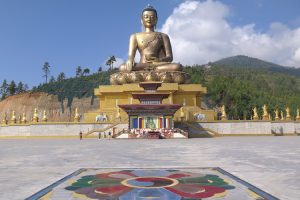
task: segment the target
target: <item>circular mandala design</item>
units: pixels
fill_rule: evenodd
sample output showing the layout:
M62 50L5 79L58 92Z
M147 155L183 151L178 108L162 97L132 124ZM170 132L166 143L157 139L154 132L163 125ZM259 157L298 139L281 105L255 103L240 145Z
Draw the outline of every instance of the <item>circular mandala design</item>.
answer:
M127 179L122 181L121 184L132 188L160 188L171 187L176 185L179 183L178 180L170 178L164 177L160 177L153 176L149 177L136 177Z

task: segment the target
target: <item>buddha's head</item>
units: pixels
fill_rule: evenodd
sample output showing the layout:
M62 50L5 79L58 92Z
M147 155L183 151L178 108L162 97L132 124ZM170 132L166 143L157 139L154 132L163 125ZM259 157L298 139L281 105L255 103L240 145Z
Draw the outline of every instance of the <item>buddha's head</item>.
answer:
M157 12L155 8L149 5L147 7L143 9L141 16L141 22L145 28L154 28L156 26L158 17L157 16Z

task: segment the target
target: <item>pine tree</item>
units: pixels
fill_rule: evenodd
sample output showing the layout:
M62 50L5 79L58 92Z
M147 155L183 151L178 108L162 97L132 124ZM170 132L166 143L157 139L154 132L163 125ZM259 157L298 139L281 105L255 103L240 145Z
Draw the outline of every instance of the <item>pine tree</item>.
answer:
M24 88L24 84L21 82L19 82L16 88L16 94L19 94L24 92L25 91Z
M54 83L55 81L55 80L54 76L51 76L49 80L49 83Z
M50 73L50 66L48 62L45 62L42 69L44 73L43 77L45 77L46 81L47 84L47 80Z
M60 82L64 80L65 80L66 76L65 78L65 74L66 73L62 72L58 75L57 80L59 82Z
M12 80L8 87L8 90L10 95L14 95L16 92L16 85L14 81Z
M78 66L76 69L76 77L82 76L82 70L81 66Z
M0 88L1 100L5 99L8 94L8 85L6 80L4 80Z

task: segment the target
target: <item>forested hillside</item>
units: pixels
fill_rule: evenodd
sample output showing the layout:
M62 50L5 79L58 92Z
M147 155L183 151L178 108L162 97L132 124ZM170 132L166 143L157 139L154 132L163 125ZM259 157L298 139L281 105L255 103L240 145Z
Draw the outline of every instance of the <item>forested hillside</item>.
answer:
M59 81L55 81L50 83L46 83L33 88L32 92L45 92L49 94L57 95L58 96L58 100L62 102L63 100L67 99L67 106L70 107L74 98L77 97L77 98L88 97L92 96L91 103L92 104L93 104L94 94L93 96L94 88L100 87L98 86L101 85L105 85L109 84L109 78L110 74L115 72L117 71L102 71L102 72L91 74L93 75L84 76L80 76Z
M252 112L252 108L256 106L260 114L262 114L262 107L265 103L268 107L268 111L274 116L274 110L277 108L285 112L285 107L290 106L292 115L295 116L297 107L300 107L300 69L284 67L245 56L237 56L218 61L205 66L200 66L186 67L185 71L192 75L192 83L200 83L208 88L208 93L206 96L206 101L211 107L216 106L225 105L228 114L231 119L250 119Z
M268 107L269 111L273 116L276 108L284 111L288 105L291 109L291 114L295 117L297 107L300 107L300 69L284 67L257 59L244 56L235 56L212 63L208 65L186 66L184 70L190 74L192 79L192 83L200 83L208 88L208 93L205 98L205 101L209 107L213 108L225 104L229 119L250 119L252 112L252 108L256 106L260 115L262 112L262 107L265 103ZM109 75L116 71L109 71L107 72L101 72L86 76L76 77L41 85L33 89L33 91L46 92L52 94L58 95L60 102L64 99L68 99L68 106L70 106L74 97L78 98L92 96L94 88L102 85L109 84Z

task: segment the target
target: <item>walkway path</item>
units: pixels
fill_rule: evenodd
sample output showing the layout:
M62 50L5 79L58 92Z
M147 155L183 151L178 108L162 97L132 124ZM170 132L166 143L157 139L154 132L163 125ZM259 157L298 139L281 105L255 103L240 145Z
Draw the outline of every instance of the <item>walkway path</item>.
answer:
M52 139L4 140L0 140L0 182L1 188L0 199L11 200L23 199L31 195L61 178L83 167L106 167L110 168L115 167L208 167L220 167L267 192L281 199L288 200L294 200L299 198L300 194L300 137L222 137L224 138L157 140L105 140L89 139L85 140L65 139Z

